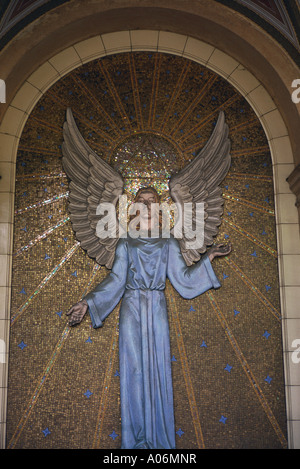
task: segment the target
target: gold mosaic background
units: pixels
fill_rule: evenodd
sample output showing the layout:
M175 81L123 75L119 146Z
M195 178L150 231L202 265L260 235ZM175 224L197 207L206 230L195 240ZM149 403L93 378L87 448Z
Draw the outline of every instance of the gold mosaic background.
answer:
M119 448L121 440L118 349L118 308L108 317L103 328L94 330L88 315L77 328L69 329L65 314L71 306L106 276L106 270L87 257L75 239L68 216L68 182L62 167L62 131L66 110L70 106L82 135L92 148L122 174L126 182L126 192L130 197L140 185L151 183L168 199L167 178L188 162L209 138L220 110L224 110L230 131L232 164L223 186L224 216L216 242L232 242L233 250L229 257L215 260L214 267L223 287L193 300L183 300L168 283L166 291L169 311L177 448L286 448L286 423L281 340L281 328L271 159L266 138L255 114L243 97L218 75L194 62L166 54L141 52L109 56L84 65L57 82L40 100L29 117L20 141L17 162L8 403L7 448Z

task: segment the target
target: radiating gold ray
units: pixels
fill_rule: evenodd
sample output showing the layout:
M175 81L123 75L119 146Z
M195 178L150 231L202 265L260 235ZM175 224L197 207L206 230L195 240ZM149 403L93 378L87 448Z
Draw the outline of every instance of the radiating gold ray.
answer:
M264 146L255 147L245 148L246 149L232 150L231 152L231 156L234 157L247 156L252 155L256 155L262 153L269 152L269 150L270 150L268 145L264 145Z
M70 328L66 325L61 335L51 356L38 380L38 382L22 416L11 439L8 444L7 449L13 449L16 445L27 422L42 390L46 380L58 357L65 342L68 337L70 332Z
M255 116L254 118L235 126L229 128L229 135L232 137L235 133L253 126L257 124L257 119ZM206 140L204 139L199 139L195 144L188 146L185 147L185 152L188 153L188 152L192 153L196 150L197 151L198 150L206 144ZM269 148L270 147L266 146L264 147L268 152ZM236 150L236 152L240 151L244 151L242 150ZM261 148L263 147L258 147Z
M32 247L41 241L46 238L51 234L54 233L57 228L59 228L67 223L70 219L71 218L67 217L66 218L60 221L55 225L49 228L32 240L30 240L26 246L23 246L13 253L13 256L18 256Z
M254 210L268 214L274 216L275 214L274 210L264 206L239 197L233 196L229 194L224 194L223 192L222 196L227 199L229 200L248 207Z
M72 76L73 81L79 86L82 91L82 92L93 106L99 113L100 116L104 118L104 119L114 130L118 137L122 135L120 131L119 127L116 123L106 111L104 107L102 106L97 98L86 85L78 76Z
M263 146L246 148L242 149L235 150L231 150L231 157L235 158L239 157L248 156L253 156L268 152L270 150L268 144ZM199 140L195 144L188 146L185 147L184 153L186 154L200 151L202 147L208 142L204 139ZM230 177L230 174L227 176Z
M15 323L26 310L30 304L32 300L36 298L36 296L40 293L42 289L48 282L50 280L55 276L62 267L70 258L73 255L80 245L77 241L67 252L61 259L59 263L49 272L35 289L35 290L17 310L13 315L11 319L11 328Z
M37 381L37 384L31 397L21 418L11 439L8 444L7 449L13 449L16 445L26 424L31 413L36 403L46 381L56 361L59 356L71 330L67 323L64 328L54 349L49 360L44 368L42 373ZM96 264L93 269L92 273L81 298L82 299L85 295L89 286L100 267Z
M166 289L167 296L169 300L171 317L172 317L172 322L175 328L176 332L176 336L179 354L180 356L180 361L182 364L182 370L185 382L186 387L187 395L189 402L191 414L195 431L195 434L197 442L197 447L200 449L204 449L205 447L203 435L200 422L200 419L195 396L187 357L184 343L181 328L179 316L176 303L169 284L167 284Z
M35 182L39 179L52 179L50 180L56 179L60 179L67 178L66 174L62 172L56 174L55 173L47 174L38 173L27 175L22 175L21 177L17 177L15 182L19 182L20 180L24 181L25 180L29 182Z
M187 159L191 159L195 157L201 150L206 143L208 141L203 139L200 140L199 138L199 141L193 145L187 146L184 147L184 154L186 158Z
M238 225L229 220L223 217L223 221L226 223L233 229L240 234L241 234L249 240L258 246L263 249L274 257L277 258L277 251L271 248L271 247L257 239L258 238L254 236Z
M240 98L238 95L234 95L226 101L219 106L215 108L213 112L211 112L202 119L197 125L192 128L184 135L180 138L178 139L180 143L179 142L180 145L194 134L199 132L202 128L214 119L215 119L220 111L220 110L224 110Z
M251 180L268 182L272 183L274 181L273 180L272 176L256 174L232 172L227 174L226 179L228 178L231 179L238 179L245 178Z
M182 90L185 81L190 69L191 65L189 61L186 61L183 66L180 74L168 103L165 113L162 120L163 124L161 128L161 132L166 132L166 127L168 124L168 118L171 114L172 113L174 108L177 104L177 101L178 97Z
M257 119L258 118L254 117L253 118L239 124L231 127L229 129L229 133L230 135L234 135L235 133L253 126L253 125L257 125Z
M49 155L57 156L61 156L61 151L57 151L46 148L36 147L28 147L21 144L20 144L18 148L18 150L27 152L38 153L43 153ZM60 130L60 135L61 133L61 128Z
M59 126L55 126L55 125L49 123L49 122L42 119L34 116L32 114L31 119L34 121L39 125L40 125L48 129L57 133L61 136L61 129Z
M116 357L118 334L119 310L119 305L116 310L116 317L112 335L107 364L105 375L105 377L102 388L101 397L97 419L96 429L95 429L92 447L94 449L100 448L100 443L101 439L104 420L109 398L109 392L111 381L113 369Z
M255 377L246 359L239 346L237 341L234 336L212 292L211 291L206 293L207 296L212 307L215 312L220 323L225 332L228 339L236 355L239 360L246 375L266 414L282 446L285 447L287 446L287 441L266 399L260 386L258 381Z
M39 208L43 206L57 202L63 198L67 198L69 196L69 192L67 192L57 195L54 196L49 199L46 199L40 202L35 203L23 208L15 210L15 215L19 215L33 209Z
M108 147L104 145L102 145L94 140L90 140L89 138L86 138L86 143L90 145L90 147L94 150L96 154L100 151L102 155L101 156L105 158L107 154L108 150ZM109 142L109 145L112 145L113 143L114 142Z
M279 322L281 321L281 317L280 313L272 304L262 293L254 284L250 279L234 262L230 257L224 257L225 261L231 268L239 277L243 282L260 301L266 308Z
M102 131L98 127L91 124L91 121L87 120L88 119L83 118L82 114L72 108L72 112L74 116L77 120L83 124L90 130L94 131L96 135L100 136L101 137L110 143L114 142L114 141L107 133ZM53 102L54 102L60 106L64 111L70 106L68 102L63 100L62 99L62 98L56 95L53 91L49 90L46 95L51 98ZM106 149L103 146L104 150Z
M135 111L136 113L136 118L138 126L138 130L142 130L144 129L144 125L141 105L139 91L138 83L136 73L136 69L135 65L134 56L130 54L128 56L128 61L131 80L133 94Z
M171 136L172 135L176 132L177 132L180 127L183 126L194 110L199 104L207 94L217 79L217 76L213 76L209 78L209 79L201 89L198 95L184 112L182 116L169 132Z
M105 61L103 61L99 60L98 63L99 69L105 80L105 82L108 88L114 102L124 124L127 128L127 132L131 133L132 132L132 128L131 123L126 111L120 98L119 93L107 69Z
M151 93L149 110L148 125L149 128L152 129L154 128L155 116L157 102L159 91L159 85L160 71L162 59L162 55L160 54L156 54L155 57L153 76L152 83L152 89Z

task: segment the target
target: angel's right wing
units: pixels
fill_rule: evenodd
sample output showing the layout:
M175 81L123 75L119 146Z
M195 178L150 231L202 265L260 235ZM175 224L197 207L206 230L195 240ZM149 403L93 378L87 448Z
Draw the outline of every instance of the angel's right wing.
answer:
M188 237L183 230L183 235L179 241L182 254L187 264L190 265L199 260L201 255L206 252L208 246L213 245L213 238L218 234L218 228L221 223L221 216L223 212L223 204L222 191L220 185L227 173L231 163L230 150L230 142L228 136L228 125L226 124L224 112L220 112L216 125L208 141L204 147L189 164L177 173L172 176L169 182L170 192L171 197L184 212L184 205L191 203L194 208L196 204L203 203L204 209L203 244L195 249L188 248L189 241ZM193 211L191 215L191 224L195 222L195 215ZM182 219L178 223L182 224Z
M91 258L95 259L97 263L111 269L114 260L116 245L118 241L117 236L104 239L97 236L97 224L102 216L97 214L97 209L101 203L109 203L113 204L115 208L120 195L123 193L123 181L122 177L93 151L84 140L77 127L71 110L69 107L63 129L64 142L62 146L63 156L63 167L70 181L69 188L69 207L70 217L75 234L82 247ZM114 212L116 226L117 226L116 213L116 209Z

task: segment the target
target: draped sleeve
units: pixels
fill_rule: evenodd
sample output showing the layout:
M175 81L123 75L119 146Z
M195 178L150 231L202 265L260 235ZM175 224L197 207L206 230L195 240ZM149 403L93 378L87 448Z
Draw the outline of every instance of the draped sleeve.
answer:
M173 238L169 238L169 246L167 272L167 276L173 286L182 297L186 299L192 299L212 288L219 288L221 285L213 269L210 261L208 255L204 255L199 261L191 266L187 266L181 254L179 243Z
M128 262L127 245L125 240L121 239L117 244L114 263L112 269L108 275L93 291L86 295L84 299L87 301L91 318L92 324L94 328L102 327L104 319L110 314L119 302L123 295L125 290L128 267Z

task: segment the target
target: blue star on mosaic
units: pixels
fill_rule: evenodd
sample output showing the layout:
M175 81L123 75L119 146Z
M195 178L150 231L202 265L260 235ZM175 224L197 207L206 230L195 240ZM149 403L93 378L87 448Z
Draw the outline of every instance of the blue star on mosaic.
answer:
M223 369L229 372L230 374L232 367L232 366L228 364L227 364L225 368Z
M183 437L182 436L184 433L180 427L178 431L176 431L176 433L179 437Z
M270 384L272 380L272 378L268 375L265 379L265 381L269 383Z
M90 398L91 397L93 393L88 389L84 394L87 398Z
M46 438L50 433L51 435L51 433L48 427L46 429L42 430L43 433Z
M263 338L264 336L267 340L269 338L271 334L267 331L265 331L263 335Z
M219 421L220 422L224 424L226 423L227 417L225 417L222 415Z
M116 433L113 429L113 431L109 436L114 440L120 435L116 434Z
M23 339L19 345L18 343L18 347L22 349L20 350L22 350L28 345L23 342Z

